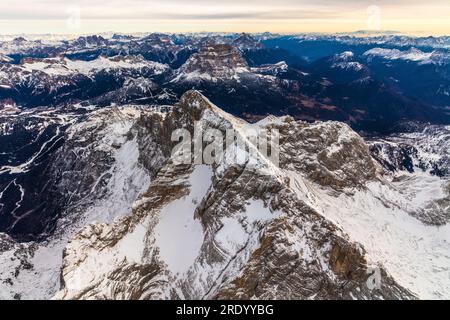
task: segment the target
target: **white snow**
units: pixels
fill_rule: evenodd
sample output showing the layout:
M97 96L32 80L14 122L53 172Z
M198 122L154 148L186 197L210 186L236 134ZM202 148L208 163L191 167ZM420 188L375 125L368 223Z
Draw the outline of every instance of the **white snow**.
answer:
M206 194L211 184L212 171L209 166L202 165L196 166L189 179L191 187L189 195L180 199L174 201L161 210L159 223L155 228L155 236L156 244L159 248L162 260L167 263L169 270L174 274L186 272L193 263L199 254L204 238L203 228L199 219L194 216L195 210Z
M215 236L214 240L224 253L228 254L229 253L232 255L239 251L245 245L249 235L246 232L242 224L237 218L226 217L221 220L223 227L219 230Z
M198 71L188 73L180 72L175 78L170 81L172 83L180 82L181 81L188 81L186 82L193 81L203 80L207 81L216 82L217 78L214 77L207 73L201 73Z
M346 51L342 53L335 55L333 59L334 63L330 66L333 68L339 68L345 70L350 70L359 71L363 69L364 67L362 64L356 61L351 61L354 57L354 53L350 51Z
M271 212L269 208L265 206L264 207L264 202L262 200L258 199L259 200L253 200L248 203L246 207L245 214L246 220L251 224L265 222L272 219L276 217L281 213L277 212Z
M359 71L363 69L364 67L361 63L357 62L337 62L332 65L332 68L339 68L345 70L350 70Z
M255 231L255 227L271 220L279 216L280 212L271 212L269 208L264 206L264 203L261 199L248 201L244 211L230 217L225 217L220 220L223 226L217 233L214 239L217 245L222 249L224 253L233 256L246 245L253 232ZM253 251L250 248L249 251Z
M206 265L200 261L195 265L194 272L194 276L191 280L195 282L193 287L206 289L209 292L214 292L215 287L220 284L229 279L234 279L248 262L253 252L259 247L260 243L261 233L265 225L282 214L280 211L272 212L269 207L265 207L263 201L259 199L252 199L247 202L244 211L235 213L227 217L221 219L222 228L215 234L214 243L216 247L223 256L224 260L213 265ZM207 298L211 298L207 292L200 291L200 296Z
M374 48L369 50L364 53L365 56L377 56L382 57L386 59L393 60L406 60L425 63L432 62L431 58L432 58L434 52L423 52L415 48L412 48L406 51L402 51L397 49Z
M127 142L116 152L115 159L115 163L109 171L112 175L108 182L107 187L108 193L105 197L94 204L85 212L85 216L91 221L110 223L118 217L122 217L130 213L132 209L132 203L140 193L146 191L150 183L150 179L147 173L139 163L139 148L135 139ZM98 185L94 184L93 191Z
M60 268L62 264L62 253L65 244L59 243L55 243L44 246L39 246L32 257L25 255L30 264L34 267L30 270L21 270L16 278L14 272L20 265L21 261L18 257L17 250L19 252L33 245L32 243L29 244L23 244L20 248L18 244L11 250L0 253L0 299L12 299L15 293L19 293L22 299L44 299L52 296L60 282ZM12 278L15 286L10 286L4 281L8 278Z
M95 71L116 69L141 69L146 67L154 70L157 75L167 70L168 66L163 64L151 61L147 61L139 57L112 58L100 57L91 61L75 60L71 60L67 58L55 59L46 59L39 61L34 61L23 64L22 66L27 72L41 71L53 76L60 75L69 75L78 73L83 74L88 76Z
M125 261L131 264L135 263L140 264L143 258L143 253L145 249L145 240L148 227L145 223L137 225L134 230L128 233L120 240L116 246L106 248L99 253L89 252L89 248L72 248L72 250L79 250L80 253L84 252L88 254L79 264L77 268L72 269L70 276L66 276L66 288L69 292L81 290L95 284L103 278L101 277L115 266ZM104 232L109 232L109 226L104 226Z

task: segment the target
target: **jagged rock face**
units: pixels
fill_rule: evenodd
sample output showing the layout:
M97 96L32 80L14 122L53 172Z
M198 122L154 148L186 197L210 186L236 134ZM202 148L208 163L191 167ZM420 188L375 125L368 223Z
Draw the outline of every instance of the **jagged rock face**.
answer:
M215 298L220 299L351 299L357 298L354 292L358 292L358 298L379 299L407 299L412 295L396 284L394 280L384 273L383 287L375 291L370 291L364 283L367 279L367 265L360 247L351 245L339 238L334 239L332 231L325 235L332 238L329 242L319 237L311 239L311 245L320 249L316 252L308 253L308 259L303 258L305 251L296 249L296 237L303 228L301 219L295 219L294 223L289 220L282 220L270 226L261 242L261 247L255 251L246 267L240 276L219 290ZM327 264L330 269L324 272L317 261Z
M162 34L152 34L140 39L134 39L133 41L127 42L126 46L130 53L131 54L142 54L146 59L170 65L173 69L179 68L189 57L193 53L198 52L197 46L190 44L183 45L184 41L181 41L182 45L173 39L177 36L170 36Z
M230 80L236 77L237 73L249 72L247 63L240 54L237 49L229 45L223 44L204 46L199 53L193 54L178 72L180 80L183 79L191 79L195 77L200 78L205 77L208 79Z
M169 158L153 180L149 188L134 205L132 215L113 224L90 225L77 234L66 249L62 274L63 290L55 297L69 299L150 299L251 298L275 298L282 299L305 298L412 298L412 294L400 286L383 270L386 282L377 290L371 292L366 285L368 265L363 248L349 240L343 231L325 218L298 196L290 172L295 166L286 159L281 168L274 167L267 158L259 157L241 163L229 164L222 162L212 166L202 165L177 165ZM192 130L195 121L199 121L202 126L222 130L239 127L239 134L248 147L253 146L246 136L245 123L221 111L197 92L188 92L165 118L151 117L142 132L167 135L167 129L181 125ZM297 125L304 128L317 126L285 119L281 126L289 126L292 131L298 130ZM342 130L349 134L352 130L345 126L337 129ZM303 175L308 169L298 168L297 172ZM360 183L370 178L362 174ZM321 135L335 134L332 130ZM225 151L232 154L233 146ZM265 122L253 126L266 126ZM362 154L354 153L355 159ZM366 146L361 153L369 151ZM336 123L327 123L331 128ZM151 138L151 144L158 142Z
M306 173L309 179L323 186L328 186L340 190L346 187L362 187L369 181L376 179L381 170L377 163L371 157L369 149L363 139L345 124L336 122L324 122L313 125L300 122L296 122L288 117L282 126L274 126L279 129L282 138L280 142L281 148L281 165L287 169Z

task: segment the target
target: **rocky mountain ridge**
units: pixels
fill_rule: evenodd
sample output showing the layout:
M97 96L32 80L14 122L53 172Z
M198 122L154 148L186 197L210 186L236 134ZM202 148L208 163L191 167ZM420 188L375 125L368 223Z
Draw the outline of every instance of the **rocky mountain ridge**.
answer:
M21 243L6 235L2 235L2 297L19 298L47 297L79 299L101 298L128 299L208 298L335 299L401 299L448 296L449 284L444 280L447 255L441 254L441 260L425 259L446 250L447 236L445 222L439 229L425 222L428 217L445 221L448 205L442 199L448 198L448 180L422 172L408 173L400 169L392 176L372 157L369 147L361 137L344 124L336 122L310 123L296 121L289 117L271 117L254 124L249 124L222 111L196 90L186 93L178 104L166 112L139 107L116 107L93 111L82 109L83 121L76 121L64 130L65 142L55 153L51 172L60 177L51 183L63 194L69 195L52 231L40 242ZM243 151L249 154L247 160L228 163L224 159L213 165L177 165L172 160L170 134L174 128L184 127L191 131L197 120L203 127L220 130L235 129L244 144L234 144L224 153L227 157ZM277 128L280 132L280 168L264 157L250 152L254 146L247 136L259 128ZM373 268L379 271L381 283L375 290L367 284ZM432 208L435 216L428 214Z

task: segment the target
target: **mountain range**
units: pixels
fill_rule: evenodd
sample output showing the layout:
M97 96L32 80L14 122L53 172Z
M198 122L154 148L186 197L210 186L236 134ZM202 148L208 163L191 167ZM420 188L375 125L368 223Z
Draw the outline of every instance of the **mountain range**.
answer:
M405 48L408 38L389 37L383 41L378 38L370 40L357 38L350 41L347 37L317 38L236 35L191 35L187 36L153 34L140 38L114 36L109 39L98 36L88 36L69 41L28 41L21 37L0 44L1 61L0 70L0 101L8 99L25 108L41 106L55 106L86 102L90 104L106 106L119 101L141 104L174 104L186 90L195 89L205 93L213 102L226 107L228 112L252 121L271 115L290 115L302 120L336 120L348 123L356 130L385 133L393 126L406 121L416 121L444 124L449 123L449 99L450 85L448 44L446 38L414 40L418 47ZM312 41L317 47L314 51L327 57L311 56L306 45ZM129 97L124 97L124 92L132 92Z
M450 150L450 38L415 38L397 35L358 36L352 35L216 34L89 35L74 39L53 39L29 40L21 36L0 42L0 299L448 299L450 295ZM192 137L197 127L225 135L230 130L236 133L236 141L225 147L224 154L212 164L175 161L173 131L183 129ZM279 132L279 163L257 151L253 134L262 130ZM239 154L234 162L226 159Z

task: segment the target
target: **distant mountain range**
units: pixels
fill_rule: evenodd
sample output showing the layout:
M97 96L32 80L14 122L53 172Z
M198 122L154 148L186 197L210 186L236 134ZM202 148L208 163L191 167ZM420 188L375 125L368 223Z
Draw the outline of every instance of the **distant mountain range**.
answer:
M167 104L173 103L188 89L194 88L202 91L218 104L231 107L227 111L250 120L256 120L269 114L289 115L306 120L337 120L347 122L355 129L381 133L401 121L422 121L434 123L450 123L449 107L450 103L449 38L413 38L394 35L373 37L329 36L279 36L267 34L261 35L173 35L153 34L140 38L115 34L110 39L99 36L88 36L66 41L28 41L22 37L0 43L0 101L12 101L23 108L42 106L56 106L71 103L85 103L103 106L116 102Z

